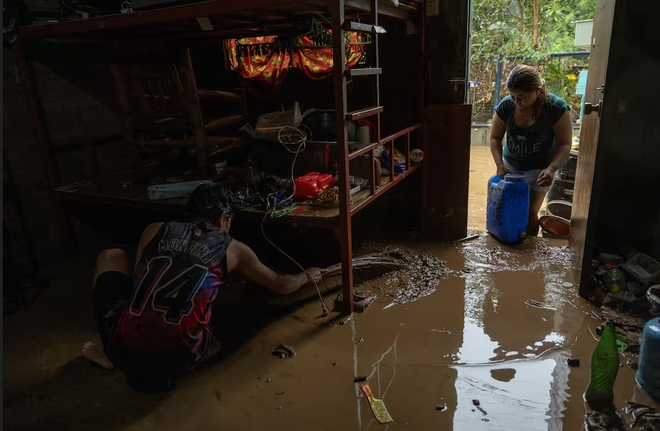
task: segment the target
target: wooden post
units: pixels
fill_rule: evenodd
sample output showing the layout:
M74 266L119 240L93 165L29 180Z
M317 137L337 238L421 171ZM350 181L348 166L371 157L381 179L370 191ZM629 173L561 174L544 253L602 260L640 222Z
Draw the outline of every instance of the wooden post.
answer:
M139 184L145 184L147 181L144 165L144 161L138 152L137 146L135 144L135 133L130 112L130 106L128 85L126 77L122 66L114 62L111 67L111 71L114 79L124 132L126 146L127 156L133 176L134 183Z
M194 136L197 161L198 168L201 176L205 178L209 177L207 142L206 132L204 126L204 122L201 111L194 72L192 65L189 49L185 48L183 51L181 61L179 67L179 73L181 78L184 94L184 98Z
M328 0L328 7L330 11L332 24L334 94L335 120L337 143L338 177L339 181L340 229L340 242L342 269L342 282L344 302L347 312L352 313L354 308L353 293L352 245L351 213L349 173L349 161L348 134L346 121L347 109L347 96L345 71L346 67L345 60L345 47L343 26L344 20L344 0Z

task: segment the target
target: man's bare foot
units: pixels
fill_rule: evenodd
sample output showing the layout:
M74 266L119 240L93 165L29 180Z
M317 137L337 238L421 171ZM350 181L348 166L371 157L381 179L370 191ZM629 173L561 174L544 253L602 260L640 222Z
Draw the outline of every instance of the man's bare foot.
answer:
M110 361L105 354L103 346L101 342L95 342L89 341L84 344L82 351L82 355L87 359L93 363L105 369L110 370L114 368L113 364Z

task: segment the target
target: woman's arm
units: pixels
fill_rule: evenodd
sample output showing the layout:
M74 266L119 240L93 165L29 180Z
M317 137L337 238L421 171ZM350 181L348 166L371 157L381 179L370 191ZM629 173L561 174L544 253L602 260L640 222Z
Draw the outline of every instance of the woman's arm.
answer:
M541 172L537 180L538 185L542 187L551 186L555 172L565 164L567 160L571 149L572 135L572 120L570 111L566 111L555 124L553 127L555 134L557 145L557 147L555 155L549 166Z
M494 162L495 162L497 170L497 175L502 178L510 171L504 166L503 157L503 149L502 142L506 128L505 124L496 112L493 117L490 138L490 148Z

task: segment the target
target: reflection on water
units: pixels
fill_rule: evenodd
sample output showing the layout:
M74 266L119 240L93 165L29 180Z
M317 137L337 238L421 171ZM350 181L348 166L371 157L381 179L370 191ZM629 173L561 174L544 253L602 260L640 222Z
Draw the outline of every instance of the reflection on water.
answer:
M536 430L561 429L560 414L565 396L556 396L557 393L565 394L568 385L559 387L555 376L559 370L564 368L558 359L544 359L543 360L523 361L505 365L457 366L458 375L456 384L458 403L454 418L454 430L502 430L523 429L527 431ZM495 378L500 370L509 372L510 380ZM473 405L473 400L478 400L481 408L487 412L486 416ZM525 424L520 428L514 428L511 424Z
M503 247L488 237L483 236L477 240L466 244L459 250L465 259L465 268L460 273L465 280L463 341L456 356L457 381L456 386L458 401L454 419L454 430L512 430L512 424L524 424L524 430L562 429L562 413L567 399L569 369L565 362L568 357L566 353L585 316L576 310L574 289L567 288L565 280L569 268L567 250L561 247L549 247L543 240L515 247ZM477 399L485 414L472 404ZM564 319L566 312L571 313L571 319ZM542 303L545 307L533 306Z

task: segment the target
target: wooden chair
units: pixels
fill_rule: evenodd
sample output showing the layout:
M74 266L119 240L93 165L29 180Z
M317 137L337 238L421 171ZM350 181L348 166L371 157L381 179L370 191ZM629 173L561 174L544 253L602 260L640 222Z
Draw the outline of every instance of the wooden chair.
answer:
M238 136L215 136L210 134L247 122L246 94L244 89L236 89L234 93L214 90L198 90L189 51L187 48L170 57L125 59L113 65L113 76L115 81L127 142L131 156L135 183L146 183L143 152L145 148L187 148L189 152L196 155L198 172L202 178L210 177L209 159L240 144ZM233 114L215 118L205 118L199 101L204 101L231 106Z

